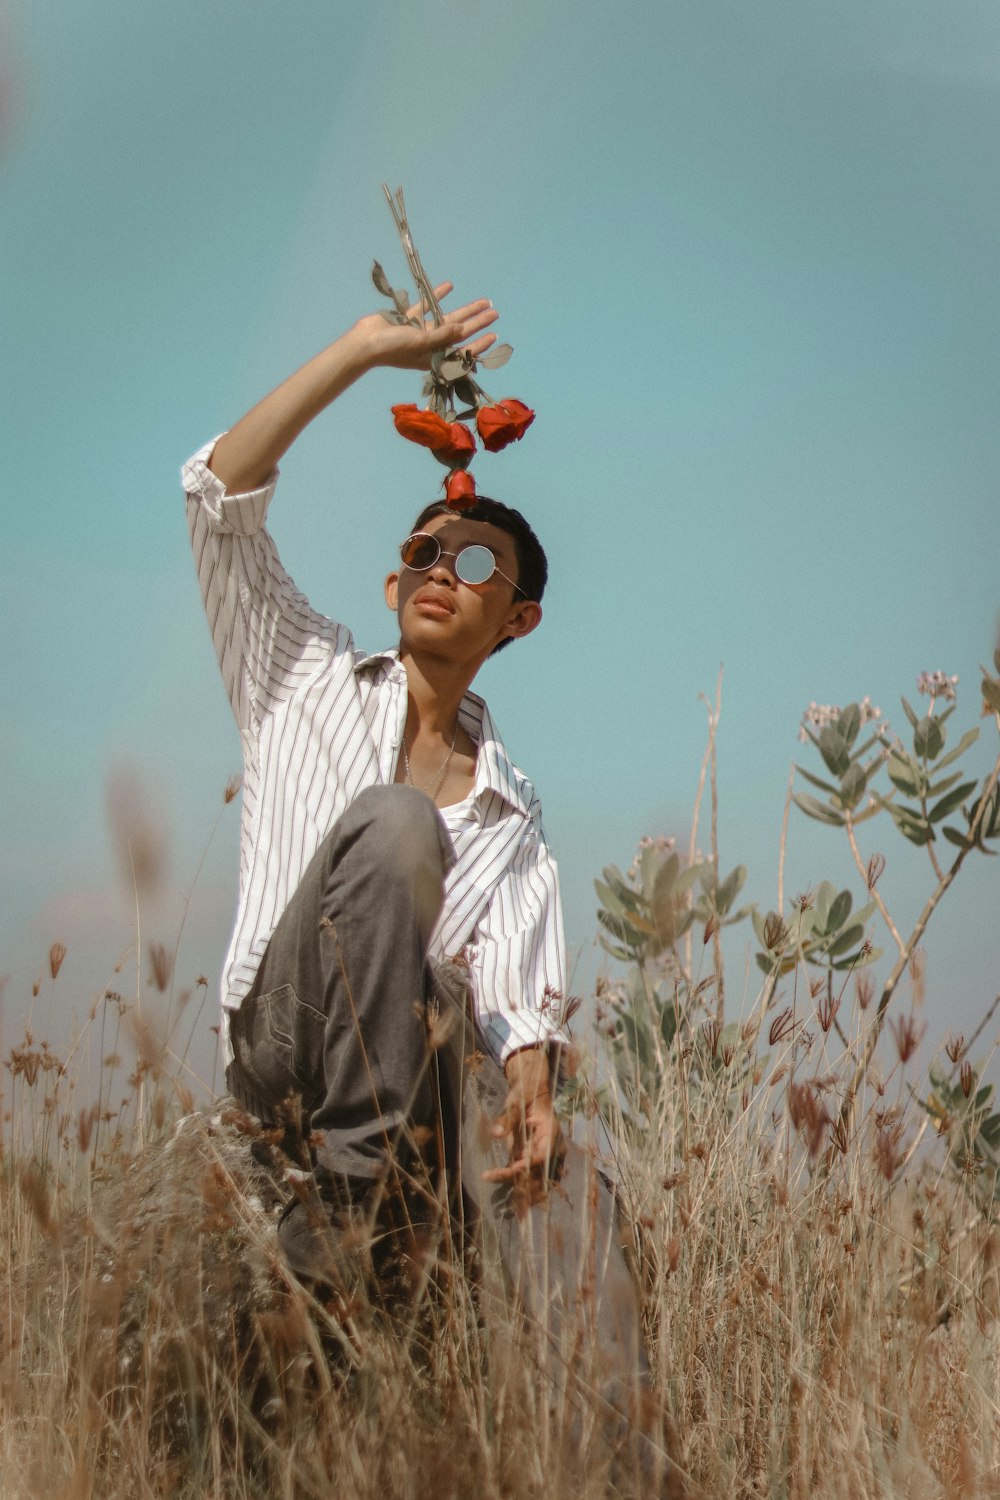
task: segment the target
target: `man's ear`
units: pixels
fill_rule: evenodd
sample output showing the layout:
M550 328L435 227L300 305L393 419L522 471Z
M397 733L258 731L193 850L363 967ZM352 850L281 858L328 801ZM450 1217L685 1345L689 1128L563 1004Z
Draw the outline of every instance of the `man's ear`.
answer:
M395 613L398 605L398 588L399 574L394 572L387 575L384 585L384 593L386 602L389 609Z
M522 638L537 628L542 619L542 607L537 601L525 600L513 608L505 624L503 634L512 639Z

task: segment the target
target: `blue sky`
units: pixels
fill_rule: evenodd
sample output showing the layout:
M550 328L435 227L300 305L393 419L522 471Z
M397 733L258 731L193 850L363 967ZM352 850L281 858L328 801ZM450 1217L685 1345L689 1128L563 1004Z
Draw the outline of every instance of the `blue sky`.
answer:
M487 667L480 681L513 754L538 783L563 877L569 938L583 979L593 973L594 876L609 859L626 865L640 833L687 834L706 725L700 698L726 668L719 762L721 861L749 865L748 895L773 905L783 798L803 708L871 695L895 725L922 669L960 674L960 721L978 723L977 664L988 659L998 619L995 506L1000 480L997 253L1000 225L1000 16L994 4L791 0L588 3L297 0L279 8L216 0L140 8L123 0L10 0L3 20L1 425L7 486L3 586L3 758L8 798L1 858L6 1031L18 1029L51 940L70 949L57 987L35 1001L35 1024L53 1030L83 1015L136 935L105 824L108 772L131 766L171 849L165 893L141 913L143 936L171 941L239 752L194 589L176 477L183 458L376 301L367 277L373 256L403 281L403 263L379 183L404 184L418 245L431 274L493 299L516 352L495 394L520 396L540 414L526 441L476 469L481 485L532 515L553 563L544 629ZM390 429L388 405L418 398L415 377L378 371L314 424L287 458L271 524L289 569L317 606L346 619L366 647L392 640L379 579L438 474ZM974 1024L997 991L997 867L982 858L967 869L927 936L927 1012L933 1034ZM219 969L233 908L237 815L227 807L205 858L179 950L181 982ZM911 924L932 883L924 857L878 820L864 830L889 861L882 887L902 926ZM836 834L792 816L786 883L791 892L852 873ZM987 722L975 766L992 761Z

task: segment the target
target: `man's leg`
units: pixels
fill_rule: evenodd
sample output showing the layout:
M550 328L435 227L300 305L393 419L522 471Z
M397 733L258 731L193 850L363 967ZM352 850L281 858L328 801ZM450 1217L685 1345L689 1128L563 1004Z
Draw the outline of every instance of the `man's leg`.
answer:
M454 857L446 830L430 798L408 787L369 788L357 798L320 846L272 936L253 987L231 1024L235 1059L227 1077L234 1094L259 1114L274 1118L283 1099L300 1094L319 1167L339 1179L371 1181L382 1173L393 1147L407 1126L435 1127L434 1090L428 1066L426 949L443 900L443 879Z

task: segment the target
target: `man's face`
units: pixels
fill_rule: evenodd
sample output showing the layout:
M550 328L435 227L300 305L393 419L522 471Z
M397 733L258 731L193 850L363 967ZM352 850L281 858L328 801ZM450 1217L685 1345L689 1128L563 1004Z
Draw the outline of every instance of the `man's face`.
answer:
M457 515L434 515L419 529L438 538L443 553L431 568L418 571L401 566L386 579L385 592L388 605L398 614L402 652L415 651L443 657L453 663L478 666L502 639L528 634L541 621L541 605L524 599L501 574L516 580L519 573L514 538L497 527ZM483 584L470 585L459 580L455 571L455 554L471 543L486 546L493 552L498 570Z

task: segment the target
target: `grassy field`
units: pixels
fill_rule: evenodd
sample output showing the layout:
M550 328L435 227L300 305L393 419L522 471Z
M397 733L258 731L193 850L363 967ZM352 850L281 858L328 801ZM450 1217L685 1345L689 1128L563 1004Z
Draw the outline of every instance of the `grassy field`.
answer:
M2 1496L170 1496L591 1496L650 1492L602 1443L596 1419L552 1398L511 1318L483 1320L464 1277L446 1261L407 1315L386 1316L359 1287L352 1299L324 1309L287 1279L275 1247L274 1212L282 1188L251 1156L238 1113L184 1113L162 1055L139 1057L122 1116L64 1109L73 1079L48 1049L29 1040L8 1059L0 1232L2 1236L3 1335L0 1394ZM782 1029L780 1014L742 1023L735 1046L706 1027L675 1037L653 1096L641 1081L605 1083L600 1101L623 1169L622 1203L634 1254L655 1394L645 1424L706 1496L916 1496L1000 1494L997 1315L1000 1311L1000 1233L976 1163L957 1170L930 1115L914 1106L903 1062L864 1086L846 1150L838 1148L830 1102L863 1041L865 1016L858 1007L854 1037ZM599 1103L583 1072L571 1095L584 1132ZM603 996L613 1015L623 999Z
M197 1111L183 1083L182 1008L166 947L148 948L150 981L129 1000L109 989L69 1059L29 1034L4 1059L0 1172L0 1495L3 1499L320 1500L335 1494L363 1500L681 1495L869 1500L873 1497L1000 1496L1000 1115L992 1112L990 1010L970 1039L949 1036L927 1079L916 1075L924 931L967 859L1000 835L1000 759L982 784L934 780L976 740L971 730L945 755L950 680L936 673L929 712L913 722L913 753L877 725L866 740L861 726L879 711L819 709L804 726L826 765L801 811L844 830L855 858L865 904L824 882L766 912L735 904L747 872L721 873L715 842L714 714L701 784L711 795L710 853L697 854L697 805L686 859L666 841L645 839L627 876L610 867L597 885L603 934L619 969L593 996L591 1037L561 1098L567 1132L616 1171L623 1234L636 1280L652 1382L632 1416L671 1467L654 1485L625 1435L602 1418L584 1332L567 1349L570 1376L554 1387L538 1364L535 1334L483 1279L475 1284L444 1239L430 1246L391 1309L370 1280L364 1235L350 1246L350 1279L321 1304L289 1278L278 1252L274 1222L291 1182L234 1106ZM855 828L881 811L928 856L935 884L913 932L900 933L878 891L883 856L862 857ZM735 1020L727 1009L721 929L747 919L757 936L760 991ZM95 1098L83 1098L84 1059L92 1044L103 1070ZM1000 729L1000 679L985 677L983 698ZM873 922L893 949L877 982ZM870 790L884 769L901 797ZM54 943L49 964L54 987L66 950Z

